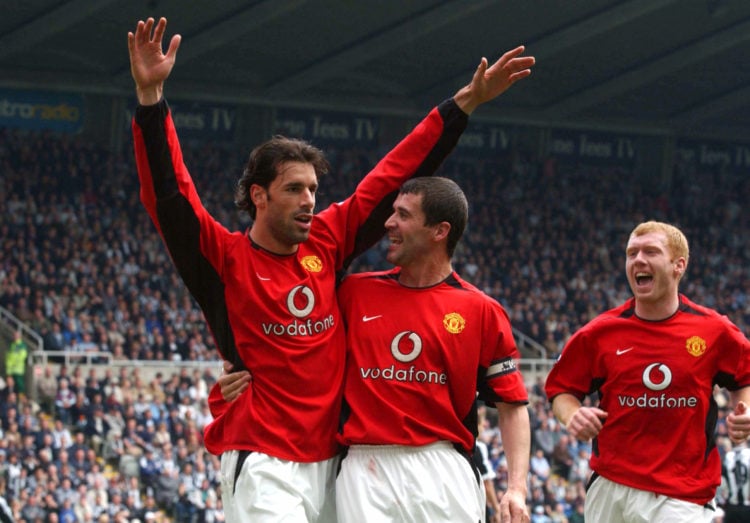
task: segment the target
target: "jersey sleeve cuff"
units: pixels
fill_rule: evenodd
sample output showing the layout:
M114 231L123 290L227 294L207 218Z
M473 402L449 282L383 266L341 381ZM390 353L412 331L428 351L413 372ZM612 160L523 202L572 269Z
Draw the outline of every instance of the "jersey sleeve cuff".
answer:
M162 97L159 102L153 105L137 105L134 117L135 121L140 127L144 127L155 119L163 120L169 112L169 107L166 99Z

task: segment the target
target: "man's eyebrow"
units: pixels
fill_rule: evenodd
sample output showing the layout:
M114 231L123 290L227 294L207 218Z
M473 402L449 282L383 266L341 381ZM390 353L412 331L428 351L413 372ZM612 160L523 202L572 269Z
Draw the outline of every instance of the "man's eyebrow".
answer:
M299 180L290 180L290 181L283 182L282 187L306 187L310 186L318 188L318 184L317 182L310 184L307 183Z

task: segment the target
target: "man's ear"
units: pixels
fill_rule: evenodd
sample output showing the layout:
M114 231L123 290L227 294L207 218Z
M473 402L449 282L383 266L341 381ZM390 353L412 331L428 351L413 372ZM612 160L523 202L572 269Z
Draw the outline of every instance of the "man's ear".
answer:
M674 269L679 281L685 273L687 266L687 261L684 257L680 257L674 262L675 266Z
M451 227L449 223L444 221L436 225L433 233L433 237L435 241L441 241L447 238L450 231Z
M266 189L256 184L252 184L249 190L250 194L250 198L256 208L260 208L264 207L267 200L267 193Z

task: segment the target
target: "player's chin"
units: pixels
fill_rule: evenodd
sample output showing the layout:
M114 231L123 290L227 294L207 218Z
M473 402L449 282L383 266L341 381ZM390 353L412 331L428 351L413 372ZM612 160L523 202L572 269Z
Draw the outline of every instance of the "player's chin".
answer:
M307 241L309 238L310 234L309 230L299 230L299 229L292 234L294 243L301 243Z

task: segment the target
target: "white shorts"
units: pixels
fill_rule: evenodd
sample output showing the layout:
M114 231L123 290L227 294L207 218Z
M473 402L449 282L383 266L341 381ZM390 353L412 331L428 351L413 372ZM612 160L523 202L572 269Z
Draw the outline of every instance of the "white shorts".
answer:
M485 491L467 458L463 456L447 441L420 447L359 445L351 447L341 464L341 469L336 481L336 501L339 523L428 523L485 522Z
M224 511L227 523L334 523L336 519L335 496L335 476L339 461L338 457L320 462L302 463L283 460L259 452L229 451L221 455L221 488ZM241 455L246 457L237 474L237 462Z
M705 506L618 484L599 475L591 484L586 494L584 517L587 523L649 523L653 522L664 523L710 523L715 515L715 511Z

